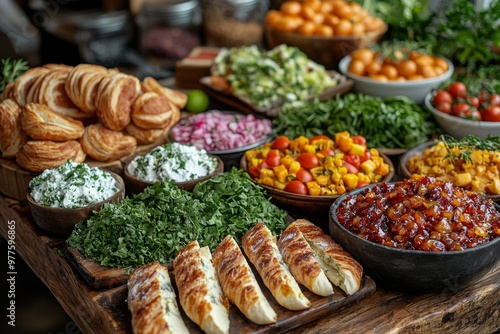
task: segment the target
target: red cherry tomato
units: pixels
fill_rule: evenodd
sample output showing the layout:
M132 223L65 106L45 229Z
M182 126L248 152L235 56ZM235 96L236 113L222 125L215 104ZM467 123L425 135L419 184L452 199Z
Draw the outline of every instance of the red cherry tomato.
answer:
M435 106L438 111L448 114L450 113L452 109L451 104L446 102L442 102Z
M284 136L278 136L273 142L271 146L272 149L285 150L287 149L290 143L290 141L288 137Z
M478 98L480 103L481 104L485 102L487 102L487 101L489 97L489 93L486 91L482 91L478 94Z
M371 152L369 150L365 150L365 152L363 156L364 157L361 157L360 161L363 162L367 160L371 159Z
M360 135L356 135L351 137L354 143L361 145L366 145L366 138Z
M280 163L280 151L276 149L273 149L269 151L265 159L265 162L271 167L275 167L279 165Z
M471 113L470 118L472 119L481 121L482 120L482 116L481 112L477 110L475 110L471 111Z
M487 121L497 122L500 121L500 106L494 105L490 105L482 110L482 120Z
M349 163L350 162L343 161L343 166L346 167L346 168L348 172L353 174L357 174L359 171L356 167Z
M466 100L468 103L470 105L475 108L479 108L480 104L480 101L478 97L472 96L467 96Z
M438 90L434 96L433 101L433 105L436 106L437 106L442 103L446 103L451 104L453 100L453 98L449 92L445 90Z
M452 108L452 111L453 115L460 117L463 117L470 116L470 107L469 105L465 103L459 102L460 103L455 103Z
M319 165L319 161L316 155L312 153L301 153L296 159L296 161L298 161L302 167L308 170L312 168L316 167Z
M306 185L302 182L298 180L293 180L286 184L285 188L284 190L288 192L307 195L308 194L308 190Z
M314 136L309 139L309 143L311 144L318 140L330 140L332 139L327 136L323 135L318 135Z
M336 153L333 150L329 149L322 149L324 150L320 150L318 153L323 155L324 156L332 156Z
M313 180L313 176L310 172L303 168L302 168L297 171L296 176L297 180L298 180L305 183L309 182Z
M358 155L352 154L346 154L343 159L344 159L345 162L347 162L352 165L358 169L359 169L360 163L360 158Z
M265 162L267 161L263 161L257 165L257 167L259 170L259 171L265 168L269 168L270 166Z
M498 106L500 105L500 95L498 94L491 94L488 100L489 105L493 105Z
M454 82L448 87L448 91L452 96L454 98L465 98L467 95L467 89L464 83L460 82Z
M248 168L248 172L252 178L256 179L259 178L260 174L260 171L258 167L256 166L251 166Z

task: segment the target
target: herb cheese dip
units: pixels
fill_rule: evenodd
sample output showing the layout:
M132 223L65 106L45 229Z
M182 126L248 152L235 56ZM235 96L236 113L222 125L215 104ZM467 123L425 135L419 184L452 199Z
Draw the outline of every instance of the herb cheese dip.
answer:
M128 172L139 180L151 183L153 183L167 179L171 179L177 182L183 182L193 180L208 175L216 170L219 161L209 155L205 149L199 149L193 146L175 142L162 145L157 147L145 155L135 157L128 165Z
M37 176L32 179L29 184L30 194L34 201L42 205L53 207L66 208L77 208L84 207L105 200L109 198L118 192L117 182L115 178L109 173L96 167L91 167L84 163L77 163L70 160L56 168L51 168L47 169Z

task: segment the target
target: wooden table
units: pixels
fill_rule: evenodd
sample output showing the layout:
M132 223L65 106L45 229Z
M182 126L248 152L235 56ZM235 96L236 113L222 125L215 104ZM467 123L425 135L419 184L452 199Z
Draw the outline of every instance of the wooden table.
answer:
M370 296L331 315L306 324L288 332L293 334L350 333L490 333L500 329L500 266L497 265L481 279L460 292L448 290L437 293L416 295L388 290L378 286L376 292ZM16 256L21 256L30 267L55 296L65 310L84 333L131 333L129 312L126 307L126 286L122 286L100 290L92 290L76 270L60 252L63 240L48 236L37 228L32 222L28 208L25 204L2 196L0 200L0 232L6 239L8 235L8 225L15 223L15 236Z

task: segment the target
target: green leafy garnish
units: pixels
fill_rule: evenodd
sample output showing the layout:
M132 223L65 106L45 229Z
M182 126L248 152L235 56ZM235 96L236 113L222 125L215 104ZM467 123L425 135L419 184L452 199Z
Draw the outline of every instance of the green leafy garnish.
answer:
M0 83L0 95L1 95L9 83L13 82L29 68L28 64L25 60L21 59L14 59L8 58L6 59L2 59L1 64L1 69L0 74L1 72Z
M451 136L447 135L441 135L439 139L444 143L449 153L442 159L445 159L449 158L453 161L457 160L461 160L467 162L472 162L470 156L473 151L477 150L496 151L500 152L500 136L493 136L489 135L484 140L475 135L469 134L462 138L463 139L458 140ZM459 151L457 155L452 152L453 148L458 148Z

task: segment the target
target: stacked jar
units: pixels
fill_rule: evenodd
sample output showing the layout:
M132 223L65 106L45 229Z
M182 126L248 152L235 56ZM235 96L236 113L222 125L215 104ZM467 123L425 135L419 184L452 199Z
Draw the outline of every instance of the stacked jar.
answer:
M147 56L151 56L173 60L181 59L187 56L192 49L201 44L201 33L202 15L200 4L197 0L146 0L143 3L136 20L139 30L139 41L141 52Z
M221 47L233 47L253 45L262 45L263 35L263 19L268 9L268 1L260 0L202 0L203 8L203 24L206 44L210 46Z

